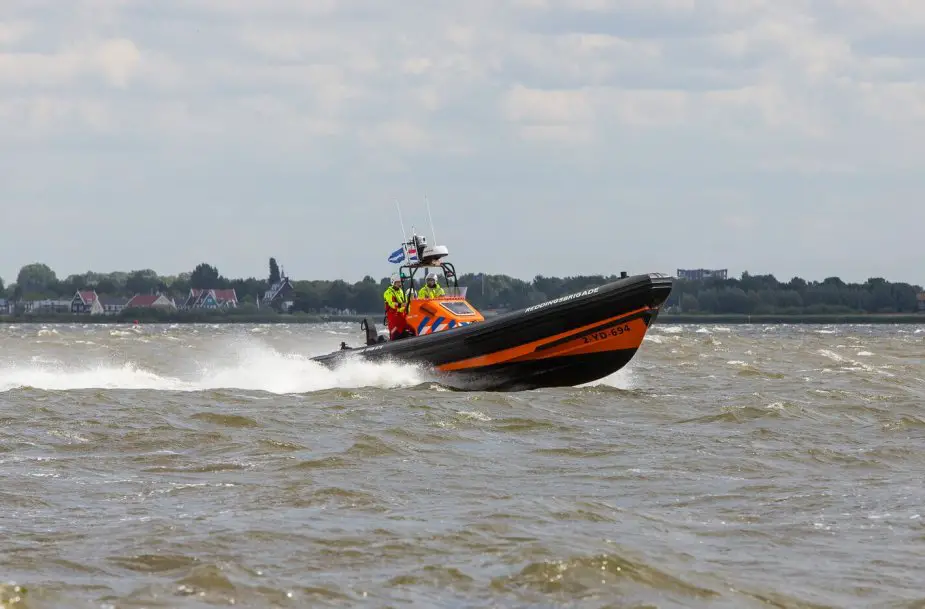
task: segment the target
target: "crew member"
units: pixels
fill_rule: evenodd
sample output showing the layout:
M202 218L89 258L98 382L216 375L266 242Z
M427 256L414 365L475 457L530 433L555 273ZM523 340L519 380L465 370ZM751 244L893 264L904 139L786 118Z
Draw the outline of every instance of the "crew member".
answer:
M404 294L401 289L401 282L400 277L396 274L391 277L391 285L385 290L384 295L387 323L389 330L391 340L396 340L403 337L406 332L411 332L410 326L408 325L404 309L406 299Z
M437 284L437 275L431 272L426 278L426 284L418 292L418 297L422 299L429 299L444 296L445 292L443 288Z

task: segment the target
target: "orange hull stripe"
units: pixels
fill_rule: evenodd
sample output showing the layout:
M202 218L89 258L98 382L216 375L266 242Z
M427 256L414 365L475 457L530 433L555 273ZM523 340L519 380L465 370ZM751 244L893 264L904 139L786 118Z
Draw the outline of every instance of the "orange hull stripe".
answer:
M596 332L590 333L582 333L570 341L549 349L533 352L516 359L516 361L526 361L539 360L567 355L579 355L618 350L633 349L639 348L648 328L642 319L637 318L624 324Z
M621 329L625 326L629 326L629 331L623 330L615 335L610 335L611 328L595 333L607 335L594 340L593 336L586 341L584 337L592 329L652 309L645 307L596 322L536 341L492 353L438 366L441 371L453 371L494 365L507 362L532 360L560 356L567 353L574 354L623 349L638 348L648 328L642 319L635 319L620 325ZM574 339L543 351L537 351L541 346L570 338Z

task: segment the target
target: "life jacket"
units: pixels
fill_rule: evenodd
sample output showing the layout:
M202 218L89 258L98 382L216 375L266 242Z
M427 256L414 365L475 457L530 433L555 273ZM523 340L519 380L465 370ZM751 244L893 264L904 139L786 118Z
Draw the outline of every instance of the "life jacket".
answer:
M384 294L385 307L386 311L393 310L399 310L405 303L405 296L401 289L397 289L390 285L385 291Z
M418 296L421 298L426 299L444 296L445 292L441 286L438 284L433 287L430 287L426 285L421 288L418 292Z

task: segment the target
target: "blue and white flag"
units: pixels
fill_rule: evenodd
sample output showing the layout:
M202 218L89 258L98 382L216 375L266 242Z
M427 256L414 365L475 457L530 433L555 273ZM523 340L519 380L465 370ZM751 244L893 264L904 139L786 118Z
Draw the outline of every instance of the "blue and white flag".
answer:
M405 258L404 248L399 248L399 249L391 253L388 259L390 263L398 263L402 262Z

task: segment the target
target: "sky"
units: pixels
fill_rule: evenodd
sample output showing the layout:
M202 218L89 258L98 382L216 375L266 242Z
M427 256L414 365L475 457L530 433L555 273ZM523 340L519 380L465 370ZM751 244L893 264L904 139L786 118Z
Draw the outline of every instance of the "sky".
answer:
M0 17L0 275L9 285L23 264L43 261L63 278L70 274L151 268L168 276L207 261L228 277L267 275L270 255L295 279L384 277L396 269L386 258L401 243L400 203L406 233L413 225L433 242L424 200L429 199L436 237L460 272L504 273L515 276L674 272L679 268L718 268L820 280L833 274L854 282L874 277L925 284L925 79L925 2L915 0L351 0L2 0Z

